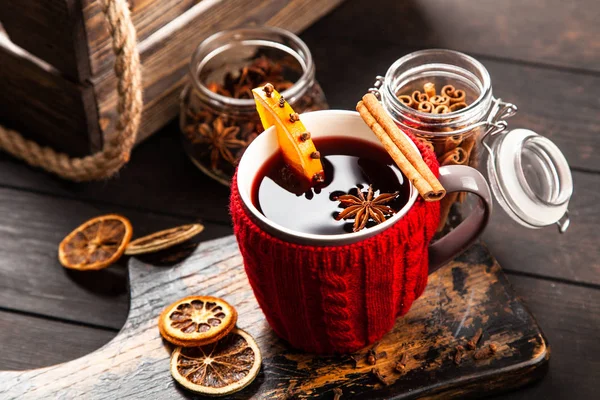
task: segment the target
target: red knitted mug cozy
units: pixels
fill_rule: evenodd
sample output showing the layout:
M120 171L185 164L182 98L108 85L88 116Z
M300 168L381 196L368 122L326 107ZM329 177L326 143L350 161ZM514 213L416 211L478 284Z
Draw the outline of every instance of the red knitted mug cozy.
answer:
M245 269L256 298L268 322L276 334L298 349L316 353L342 353L353 352L378 340L392 328L397 317L405 314L414 302L424 291L428 276L428 246L439 222L439 202L425 202L419 197L407 214L392 226L379 234L355 244L342 246L314 246L289 243L273 236L257 226L242 203L237 187L237 180L234 176L231 187L230 209L234 230L244 262ZM427 164L437 177L439 166L432 151L416 140L417 145Z

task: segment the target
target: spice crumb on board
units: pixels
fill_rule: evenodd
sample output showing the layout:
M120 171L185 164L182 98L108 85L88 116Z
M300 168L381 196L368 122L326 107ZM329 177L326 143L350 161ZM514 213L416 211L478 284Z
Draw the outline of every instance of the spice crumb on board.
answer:
M497 351L497 345L493 343L475 352L474 356L473 356L475 360L480 360L487 359L493 356Z
M374 348L368 350L366 358L369 365L375 365L377 361L377 355Z
M408 355L407 353L403 353L399 360L396 364L394 369L395 369L396 372L402 373L405 371L407 363L408 363Z
M458 365L461 363L463 355L465 354L465 350L463 346L461 345L457 345L455 349L456 350L453 360L456 365Z
M467 343L467 345L466 345L468 349L473 350L476 348L482 336L483 331L481 330L483 329L479 328L474 335Z
M374 368L371 370L371 374L381 383L386 386L388 386L390 383L385 376L381 374L380 370L378 368Z

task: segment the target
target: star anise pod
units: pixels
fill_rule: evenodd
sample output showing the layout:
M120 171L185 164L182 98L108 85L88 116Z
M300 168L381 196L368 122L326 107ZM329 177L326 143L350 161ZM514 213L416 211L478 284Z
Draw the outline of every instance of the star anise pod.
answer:
M201 123L195 127L193 136L190 135L190 132L186 132L192 143L193 144L201 144L206 145L207 150L210 151L211 167L217 170L220 157L231 164L235 164L236 159L231 150L246 146L246 142L238 139L237 136L240 130L239 126L232 126L226 127L222 117L217 117L210 125L206 123Z
M336 198L344 209L335 219L337 220L354 218L353 232L357 232L365 228L370 218L377 224L384 222L387 217L395 213L393 209L385 204L393 200L398 197L399 192L389 193L382 193L375 198L372 186L370 184L366 198L359 186L357 196L350 194L343 195Z

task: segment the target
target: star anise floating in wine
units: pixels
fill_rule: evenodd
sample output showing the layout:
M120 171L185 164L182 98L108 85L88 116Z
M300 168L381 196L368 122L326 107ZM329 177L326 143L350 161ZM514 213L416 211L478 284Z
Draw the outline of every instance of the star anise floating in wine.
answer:
M356 195L350 194L341 195L337 199L344 210L335 217L336 220L346 220L354 218L353 232L357 232L366 227L370 219L377 224L384 222L387 218L395 213L395 210L385 204L395 199L399 196L399 192L389 193L382 193L374 198L374 190L370 184L366 197L359 186Z

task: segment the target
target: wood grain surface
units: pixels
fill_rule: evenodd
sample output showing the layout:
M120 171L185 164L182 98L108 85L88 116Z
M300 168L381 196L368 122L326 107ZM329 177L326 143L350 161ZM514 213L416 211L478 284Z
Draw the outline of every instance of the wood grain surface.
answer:
M53 0L43 6L29 7L31 0L21 3L12 1L0 6L0 19L4 18L10 23L5 27L8 33L17 42L59 69L57 73L49 74L27 58L14 59L0 47L0 60L8 64L8 68L0 74L0 85L12 88L10 98L0 97L1 119L17 121L17 127L36 139L73 155L90 154L100 150L104 135L114 131L117 121L117 79L112 66L114 62L106 21L96 0ZM137 138L140 143L179 114L179 96L186 81L191 55L200 42L212 34L222 30L243 26L265 25L283 27L298 32L340 4L344 0L258 0L182 0L154 1L148 0L134 4L133 23L139 28L138 47L143 67L143 82L144 110ZM91 69L90 73L79 76L63 76L65 68L63 64L71 59L63 56L69 45L77 60L85 58ZM56 35L41 39L45 30L58 31L68 43L48 44ZM86 31L70 33L80 23L86 23ZM31 26L34 39L29 41L27 31L20 26ZM66 102L73 105L73 112L63 107ZM65 120L72 123L57 125L54 120ZM55 52L47 52L54 47L61 47ZM56 94L56 87L66 89ZM77 66L77 73L86 68ZM19 79L12 79L14 73ZM55 103L55 95L60 100Z
M142 141L179 114L180 105L179 98L184 85L188 80L188 67L191 56L198 45L206 38L212 34L222 30L243 26L253 26L262 25L282 27L298 32L342 2L342 0L296 0L292 1L250 0L204 0L152 37L139 44L140 54L143 67L144 108L138 136L138 142ZM91 81L94 88L101 120L100 124L108 133L114 129L117 119L116 109L117 95L115 89L116 77L112 69L107 69L93 76Z
M123 325L128 307L128 295L125 265L128 257L122 258L117 265L100 271L88 273L66 270L57 262L57 245L69 232L89 218L106 213L120 213L131 220L136 237L170 227L188 223L196 219L147 214L132 209L71 200L67 201L44 195L29 196L10 189L0 189L0 213L3 217L3 227L0 231L0 275L0 309L21 311L47 316L65 321L74 321L104 327L118 329ZM198 236L198 240L220 237L231 233L228 227L204 222L206 230ZM26 263L22 268L16 266Z
M75 84L65 79L53 68L38 62L9 42L0 31L0 104L0 123L22 132L27 137L33 137L42 144L55 146L58 150L77 155L84 155L101 147L98 117L93 89L88 85Z
M168 358L172 347L160 338L155 320L165 306L181 297L193 294L215 295L224 298L238 309L238 326L255 336L263 354L263 370L252 385L229 398L281 399L288 393L301 398L317 398L330 394L333 388L340 387L345 392L344 399L389 398L399 399L430 398L461 398L485 387L489 393L523 385L543 375L550 355L545 339L534 319L515 296L499 266L483 246L478 245L431 276L426 291L404 318L400 318L393 330L376 344L376 352L381 355L375 366L387 377L389 387L377 381L370 372L373 367L366 362L366 349L354 355L358 360L356 369L346 356L322 357L295 351L275 336L266 323L249 286L235 240L232 236L202 244L184 261L173 266L156 265L157 260L132 261L130 268L131 307L124 328L110 343L90 355L70 362L39 370L0 373L0 395L5 399L50 398L149 398L177 399L189 396L170 378ZM468 341L480 327L484 331L479 347L495 343L499 349L494 357L475 361L471 350L458 365L453 360L456 345ZM404 353L408 353L405 372L396 374L393 368ZM294 393L287 392L292 384Z
M89 354L90 350L97 349L111 340L117 333L118 329L100 329L88 326L63 322L59 320L48 320L25 314L17 314L5 311L0 311L0 338L2 345L2 362L0 369L19 370L37 368L41 366L52 365L72 360Z
M450 1L428 0L409 0L405 1L375 0L368 1L350 0L351 4L330 16L322 22L332 29L325 34L329 37L356 42L366 41L371 45L378 43L386 43L390 46L409 46L415 48L449 48L477 55L535 64L540 64L583 72L590 71L599 72L600 41L599 30L600 8L595 0L531 0L526 2L519 0L505 0L500 3L494 0L454 0Z
M87 53L87 46L81 10L80 0L1 0L0 5L0 20L14 43L52 65L75 82L83 82L90 74L90 68Z

